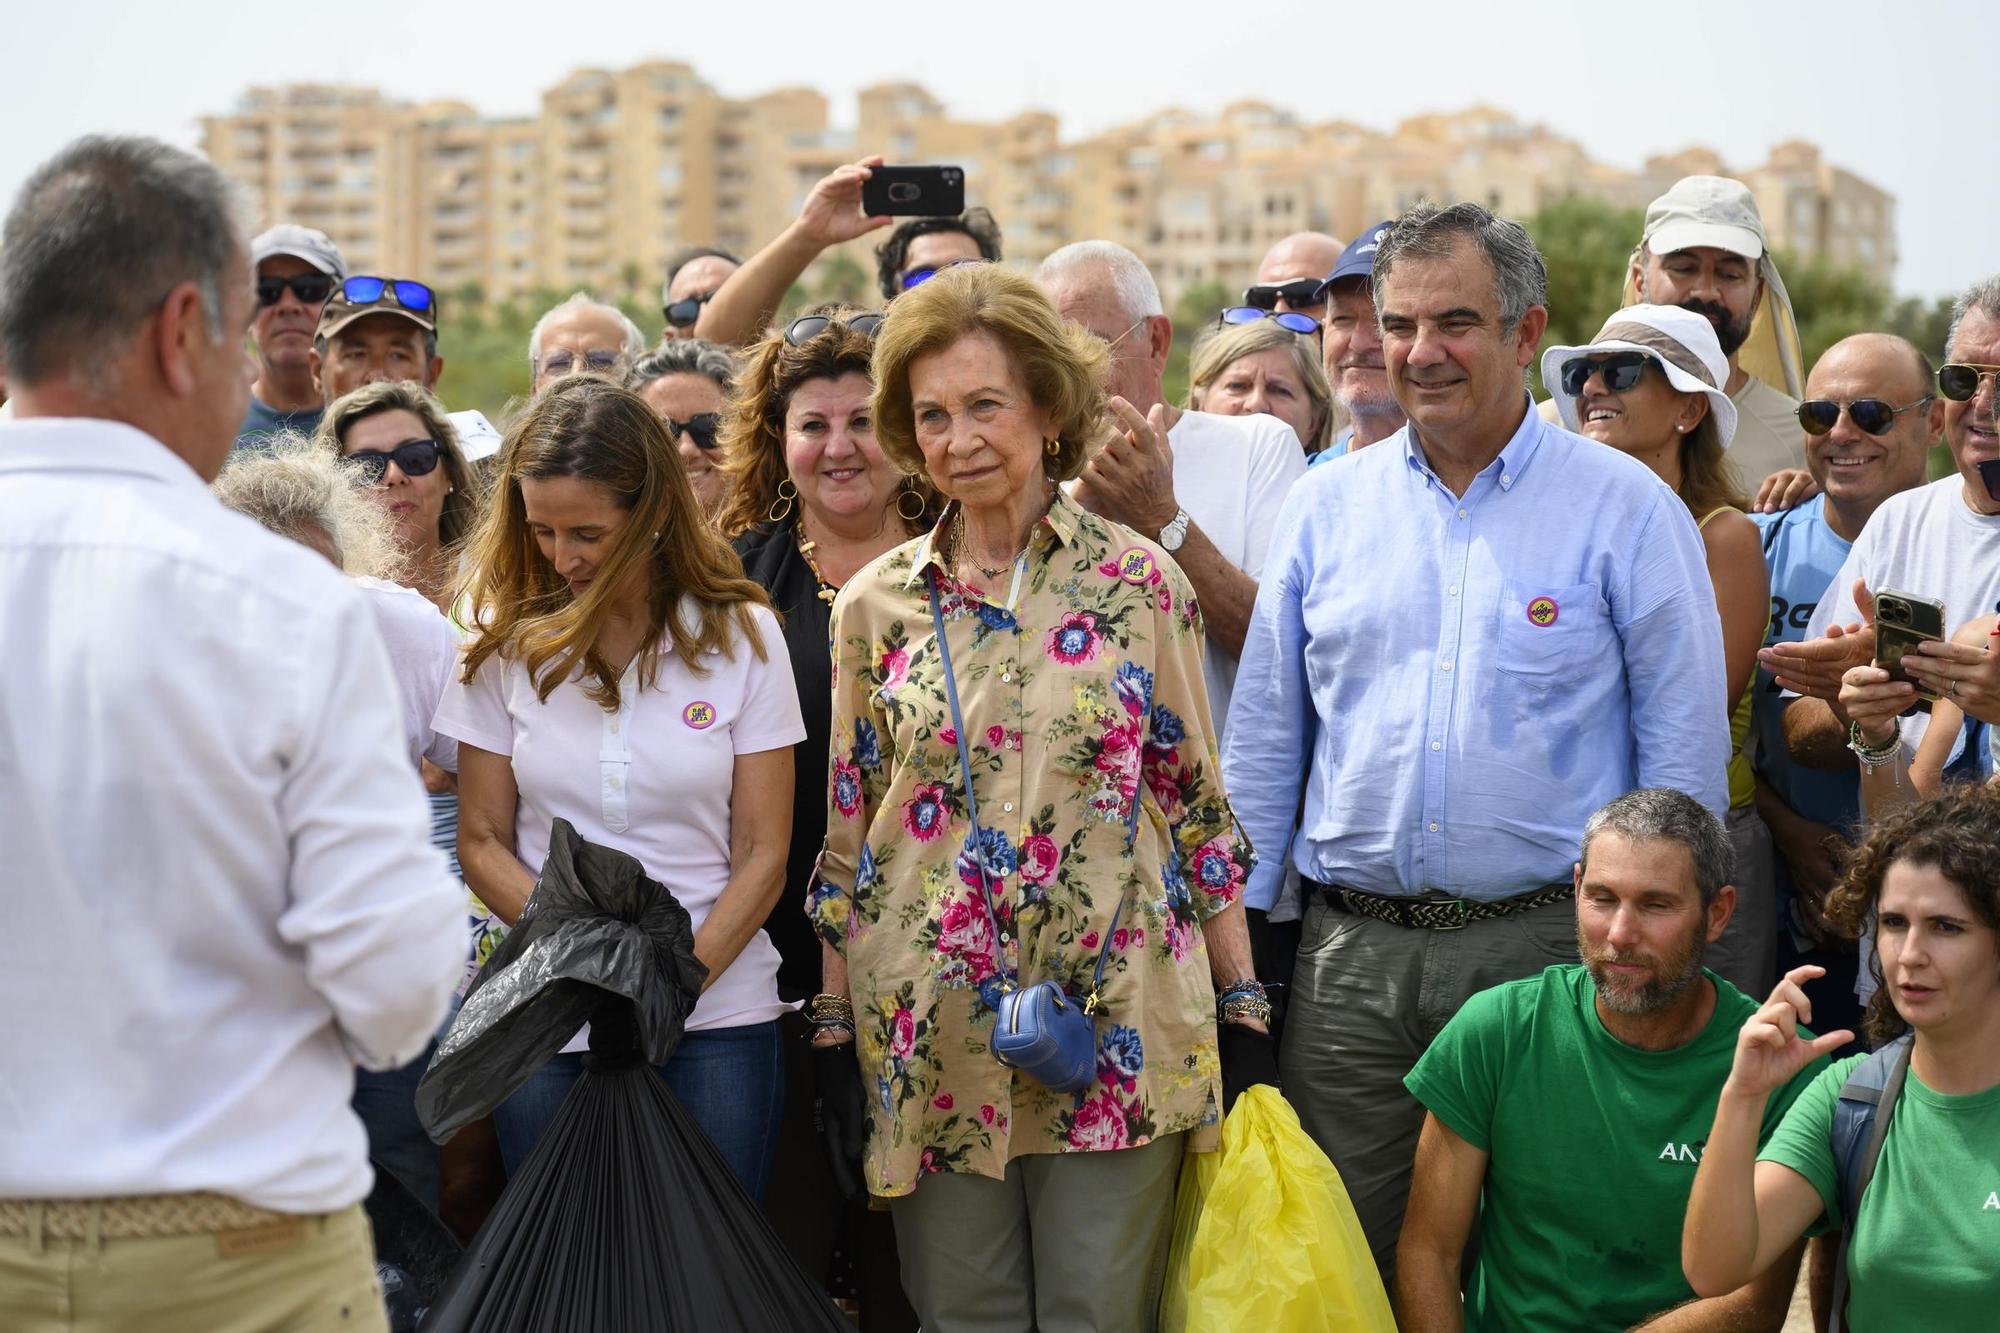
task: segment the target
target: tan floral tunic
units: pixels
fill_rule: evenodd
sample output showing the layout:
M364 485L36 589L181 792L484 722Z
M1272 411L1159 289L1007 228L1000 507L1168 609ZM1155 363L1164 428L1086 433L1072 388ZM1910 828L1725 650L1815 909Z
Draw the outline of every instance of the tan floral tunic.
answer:
M927 1172L952 1171L1000 1177L1014 1155L1117 1149L1192 1130L1196 1150L1212 1147L1220 1093L1212 985L1201 923L1236 899L1254 858L1224 795L1201 672L1201 617L1183 574L1155 545L1059 496L1034 531L1016 605L949 578L932 549L951 523L882 557L847 583L833 609L834 684L828 839L808 913L847 961L864 1082L873 1103L865 1173L875 1195L906 1195ZM999 1064L987 1048L1004 969L1029 984L1052 976L1082 996L1123 894L1096 1021L1098 1078L1080 1094L1057 1094ZM985 840L974 847L927 595L927 572L936 567ZM1001 961L980 899L976 856L995 885ZM1128 851L1128 814L1141 801L1136 840Z

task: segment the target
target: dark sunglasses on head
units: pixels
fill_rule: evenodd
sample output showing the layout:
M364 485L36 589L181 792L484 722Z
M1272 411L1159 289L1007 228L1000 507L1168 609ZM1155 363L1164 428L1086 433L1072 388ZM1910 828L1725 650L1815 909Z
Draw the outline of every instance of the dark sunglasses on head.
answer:
M1274 310L1280 298L1294 308L1319 303L1319 290L1324 280L1317 278L1301 278L1278 284L1253 284L1243 292L1244 305L1267 311Z
M1966 402L1976 395L1981 381L1992 377L1996 382L1996 390L2000 390L2000 366L1974 363L1948 363L1938 368L1936 379L1938 393L1951 401Z
M388 465L392 460L405 476L415 478L430 474L438 465L442 449L435 440L408 440L387 451L363 450L346 455L346 461L357 466L369 482L378 484L385 478Z
M1570 399L1580 397L1586 384L1595 372L1601 375L1606 391L1614 393L1628 392L1637 385L1652 361L1652 357L1636 352L1621 352L1600 356L1575 357L1564 362L1561 369L1561 388Z
M386 292L403 309L427 314L435 310L435 292L425 284L411 280L391 279L369 275L349 277L341 286L342 297L351 304L366 305L383 301Z
M1321 329L1320 321L1310 316L1296 311L1277 312L1252 306L1239 306L1224 309L1218 317L1218 323L1224 325L1242 325L1253 324L1264 319L1274 320L1281 327L1300 335L1318 334Z
M669 325L678 328L689 328L697 323L704 304L714 297L714 291L697 296L679 299L666 304L663 308L663 314Z
M797 318L787 327L784 337L789 346L801 347L836 325L859 332L871 338L877 334L885 316L877 313L862 313L841 321L826 315L808 315Z
M282 299L285 291L288 287L302 303L308 305L319 305L324 303L332 292L334 283L331 277L316 271L285 276L261 276L256 279L256 295L261 306L277 305Z
M676 439L685 433L700 450L709 451L717 447L720 422L720 413L708 412L696 414L685 420L678 420L670 417L664 418L670 432Z
M940 272L963 264L984 262L976 259L958 259L942 265L920 267L906 271L900 281L901 290L907 291L929 280Z
M1804 430L1811 435L1823 435L1834 429L1844 409L1857 428L1872 436L1882 435L1892 428L1897 414L1926 405L1932 401L1930 394L1901 406L1894 406L1881 399L1866 398L1844 403L1822 399L1801 402L1796 410L1796 416Z

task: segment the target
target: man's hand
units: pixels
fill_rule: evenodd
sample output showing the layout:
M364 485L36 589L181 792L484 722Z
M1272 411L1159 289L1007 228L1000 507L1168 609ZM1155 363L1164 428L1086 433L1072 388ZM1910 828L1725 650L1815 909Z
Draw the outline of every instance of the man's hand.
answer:
M1802 469L1782 469L1766 478L1759 487L1752 504L1752 511L1758 513L1774 513L1790 510L1819 494L1821 489L1809 472Z
M1961 628L1951 641L1925 641L1901 659L1905 670L1913 680L1973 717L1990 724L2000 724L2000 655L1991 650L1993 635L2000 632L1990 615Z
M1872 662L1875 650L1874 605L1863 580L1857 579L1854 586L1855 600L1863 619L1861 624L1831 625L1826 636L1794 643L1779 643L1759 651L1759 664L1772 673L1782 688L1830 702L1839 715L1839 695L1843 676L1849 669Z
M872 169L883 164L883 158L876 154L839 167L815 184L805 201L794 227L799 236L822 249L853 239L890 224L894 219L887 216L869 216L861 212L862 185L872 176Z
M1846 841L1835 828L1792 813L1773 819L1767 812L1767 824L1771 830L1776 848L1786 867L1790 886L1798 903L1803 923L1816 942L1822 946L1835 945L1845 937L1825 919L1824 908L1827 895L1840 880Z
M1107 444L1093 457L1084 470L1078 499L1096 512L1152 540L1173 518L1181 507L1174 494L1172 452L1167 440L1164 405L1157 404L1143 417L1127 400L1115 395L1109 400L1114 426Z

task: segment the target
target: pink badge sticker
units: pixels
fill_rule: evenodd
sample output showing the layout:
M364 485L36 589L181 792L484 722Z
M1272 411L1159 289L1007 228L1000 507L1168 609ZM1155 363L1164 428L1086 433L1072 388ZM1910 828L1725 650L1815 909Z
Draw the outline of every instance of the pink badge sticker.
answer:
M1547 627L1555 623L1559 615L1559 607L1555 600L1547 596L1537 596L1528 603L1526 610L1526 616L1531 623L1539 627Z
M706 701L698 701L690 702L684 709L682 716L685 724L690 728L698 731L708 729L716 720L716 711L713 705Z
M1144 548L1135 546L1127 549L1118 556L1117 563L1118 577L1129 584L1138 585L1145 584L1153 572L1156 563L1151 553Z

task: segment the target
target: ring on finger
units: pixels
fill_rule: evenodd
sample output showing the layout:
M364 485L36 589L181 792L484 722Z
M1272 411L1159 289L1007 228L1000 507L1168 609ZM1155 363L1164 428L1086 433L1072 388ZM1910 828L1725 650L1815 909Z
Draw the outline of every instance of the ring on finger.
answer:
M1954 678L1948 681L1945 692L1948 697L1956 697L1958 691L1959 681Z

